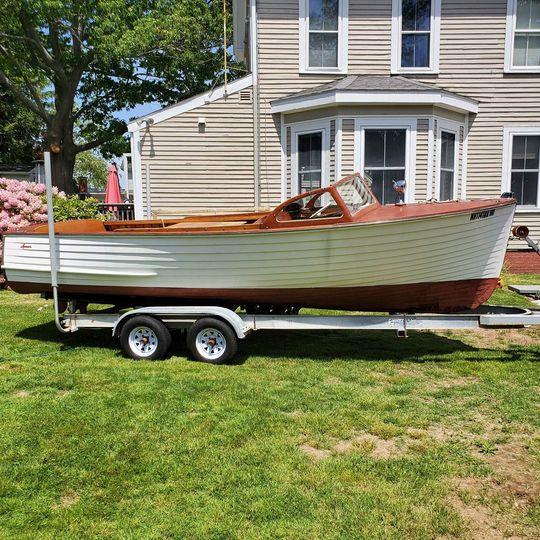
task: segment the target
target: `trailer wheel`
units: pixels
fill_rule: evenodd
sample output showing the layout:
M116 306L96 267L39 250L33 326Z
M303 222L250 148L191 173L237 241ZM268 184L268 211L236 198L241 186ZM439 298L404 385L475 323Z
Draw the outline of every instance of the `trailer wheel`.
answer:
M136 360L154 360L164 358L170 347L172 339L168 328L160 321L152 317L146 316L136 316L126 322L122 328L120 335L120 341L122 348L126 355Z
M194 359L202 362L214 364L224 364L236 354L238 345L236 335L230 326L226 323L218 319L210 318L202 318L195 322L189 329L187 335L187 346L190 353Z

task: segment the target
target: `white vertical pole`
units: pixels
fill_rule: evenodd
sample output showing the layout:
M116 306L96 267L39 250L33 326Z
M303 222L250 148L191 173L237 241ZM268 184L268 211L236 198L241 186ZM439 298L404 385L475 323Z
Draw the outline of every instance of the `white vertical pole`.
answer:
M52 184L52 179L51 156L49 151L44 153L45 176L48 226L50 263L51 277L51 284L53 292L54 310L55 323L59 331L66 333L70 331L63 327L60 321L60 317L58 303L58 262L56 242L55 238L54 219Z
M46 190L47 212L50 260L51 278L51 284L54 290L58 285L57 275L58 273L56 248L54 224L53 196L52 189L52 173L50 152L44 152L45 178Z

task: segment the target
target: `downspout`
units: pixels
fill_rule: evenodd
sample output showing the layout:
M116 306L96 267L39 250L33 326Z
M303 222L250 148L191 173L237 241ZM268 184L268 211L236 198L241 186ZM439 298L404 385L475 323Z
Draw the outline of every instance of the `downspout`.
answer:
M256 0L250 0L250 11L249 15L250 29L250 64L253 80L253 118L254 156L254 206L257 211L260 207L260 102L258 76L258 47L257 24L257 17Z

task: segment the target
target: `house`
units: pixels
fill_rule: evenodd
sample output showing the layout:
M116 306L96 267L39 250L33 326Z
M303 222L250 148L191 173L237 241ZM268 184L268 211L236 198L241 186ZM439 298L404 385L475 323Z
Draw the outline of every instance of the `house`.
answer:
M13 179L22 181L37 182L41 182L44 177L44 165L42 160L37 160L29 164L24 164L12 165L0 163L0 177L3 178Z
M516 221L529 225L533 235L540 236L540 0L349 0L234 0L234 50L237 57L246 59L249 75L130 123L136 215L165 217L203 210L215 212L269 207L301 191L325 185L355 171L371 176L375 193L383 203L393 203L392 179L406 179L406 202L493 197L512 190L519 203Z

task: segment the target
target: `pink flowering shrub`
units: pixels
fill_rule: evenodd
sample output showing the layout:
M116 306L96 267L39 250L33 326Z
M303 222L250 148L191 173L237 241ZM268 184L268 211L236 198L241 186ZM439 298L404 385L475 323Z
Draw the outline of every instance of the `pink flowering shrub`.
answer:
M45 194L46 188L44 184L39 184L11 179L0 178L0 255L2 252L2 244L1 237L4 232L16 230L35 223L47 222L47 206L45 200ZM65 197L64 193L59 193L57 188L52 188L56 196ZM3 280L0 274L0 286Z

